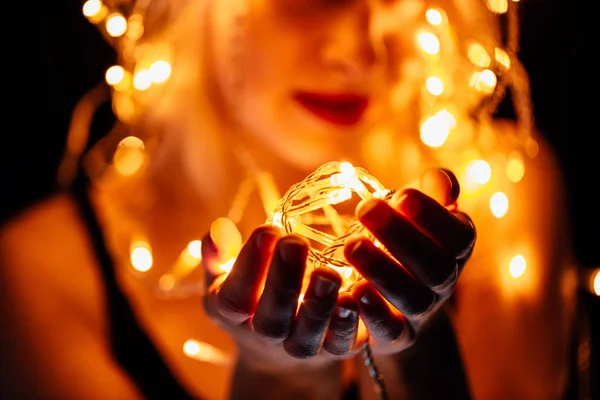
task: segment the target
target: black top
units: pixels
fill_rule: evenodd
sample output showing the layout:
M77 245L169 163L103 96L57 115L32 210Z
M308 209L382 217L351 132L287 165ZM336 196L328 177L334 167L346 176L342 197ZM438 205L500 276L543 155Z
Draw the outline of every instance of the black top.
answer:
M106 291L110 339L111 346L114 357L125 372L129 375L145 398L150 400L154 399L185 400L193 398L183 387L174 376L147 334L140 325L128 299L121 289L116 278L114 261L106 245L101 228L89 199L87 191L89 185L87 179L80 177L73 188L73 194L78 204L80 213L88 229L99 265L102 278Z

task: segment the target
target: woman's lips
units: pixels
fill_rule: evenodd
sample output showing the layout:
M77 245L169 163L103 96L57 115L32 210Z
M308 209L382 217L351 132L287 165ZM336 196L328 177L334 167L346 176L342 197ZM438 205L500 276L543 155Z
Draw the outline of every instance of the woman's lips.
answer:
M304 92L300 92L295 95L295 100L312 113L322 119L331 123L344 126L348 126L357 124L363 116L368 106L368 97L361 95L347 93L331 94Z

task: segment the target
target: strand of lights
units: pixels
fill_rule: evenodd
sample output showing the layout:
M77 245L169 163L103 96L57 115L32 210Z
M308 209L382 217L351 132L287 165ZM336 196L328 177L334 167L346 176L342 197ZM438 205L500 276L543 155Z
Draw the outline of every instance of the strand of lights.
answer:
M343 257L343 247L346 240L356 234L371 236L360 223L356 221L353 215L346 215L339 213L335 206L352 199L355 194L362 200L374 198L390 199L394 192L385 188L377 179L361 168L356 168L347 162L330 162L322 166L304 180L291 187L277 205L271 216L267 219L267 223L280 227L288 234L296 234L307 238L311 244L308 255L308 263L314 268L328 266L338 271L343 279L341 290L348 290L360 277L353 267ZM317 220L330 229L334 233L327 233L318 229ZM315 215L319 216L324 218L314 218Z
M144 45L144 53L136 45L143 34L145 29L144 24L143 10L137 10L127 18L121 11L115 8L112 9L101 0L87 0L83 5L82 10L83 14L90 22L99 26L112 40L118 40L122 42L115 42L115 47L121 50L122 65L111 66L105 73L105 82L114 89L113 102L113 108L116 115L123 121L132 121L137 114L137 102L141 101L137 93L149 91L153 86L165 83L171 77L172 69L167 51Z

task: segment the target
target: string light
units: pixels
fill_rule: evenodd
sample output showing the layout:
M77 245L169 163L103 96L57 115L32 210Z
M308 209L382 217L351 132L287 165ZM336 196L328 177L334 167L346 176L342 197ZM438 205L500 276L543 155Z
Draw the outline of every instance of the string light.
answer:
M444 85L442 79L436 76L430 76L426 81L426 88L429 93L435 96L439 96L443 93L444 89Z
M131 245L130 256L130 260L132 265L135 270L141 272L145 272L149 271L152 267L153 263L153 258L151 248L148 242L144 241L135 242Z
M593 274L591 279L592 285L592 293L598 296L600 296L600 269L597 269L594 274Z
M162 83L166 81L169 77L171 73L171 68L170 64L166 61L160 60L153 63L149 69L150 78L152 82L157 83Z
M484 94L490 94L494 92L497 82L497 78L493 71L487 69L483 69L485 70L473 72L470 84L475 90Z
M505 216L508 211L509 205L509 201L507 196L502 192L496 192L491 196L490 201L490 209L493 215L497 218L501 218Z
M500 64L504 66L504 68L509 69L511 64L510 63L510 56L502 49L498 47L496 47L494 53L495 51L495 60Z
M525 273L526 269L526 262L525 258L521 255L515 255L511 260L509 266L509 271L510 275L514 278L518 278L520 277Z
M470 61L475 65L482 68L488 68L491 63L491 57L482 45L478 43L473 43L469 45L467 55Z
M421 125L420 130L420 137L422 142L426 145L433 148L441 147L447 139L451 131L456 125L456 121L453 115L445 109L426 119Z
M213 364L226 366L231 363L231 357L219 349L205 342L203 342L193 339L187 339L183 345L183 353L187 356L196 360Z
M438 37L434 33L428 32L422 32L418 34L417 40L420 46L423 51L427 54L431 55L435 55L439 53L440 49L440 42Z
M508 10L508 0L487 0L487 5L490 10L491 11L498 14L503 14L507 12Z
M289 234L293 233L304 237L311 242L307 261L314 268L328 266L338 271L342 277L343 282L341 290L347 290L361 277L345 259L343 252L344 243L350 237L357 234L370 236L363 226L351 215L340 214L334 206L338 205L352 199L353 195L357 195L361 200L376 198L389 199L394 192L385 188L377 179L361 168L355 168L350 162L330 162L320 167L303 181L291 187L276 207L266 222L284 229ZM330 228L333 233L327 233L318 229L317 225L304 224L305 219L316 221L311 215L325 215L325 221L320 224Z
M444 20L444 15L442 10L436 9L428 9L426 12L426 18L428 22L432 25L437 26L442 24Z
M127 27L127 21L123 15L119 13L111 14L107 19L105 24L107 33L111 36L116 38L121 36L126 33Z

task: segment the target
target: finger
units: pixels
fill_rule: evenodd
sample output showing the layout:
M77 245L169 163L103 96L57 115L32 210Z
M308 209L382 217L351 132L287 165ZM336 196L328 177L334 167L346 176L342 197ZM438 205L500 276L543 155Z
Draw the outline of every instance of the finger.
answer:
M443 249L449 252L457 259L463 258L470 251L474 244L475 238L475 228L471 221L462 214L453 213L444 207L437 201L423 193L413 189L409 189L401 192L397 192L390 202L391 206L403 215L422 232L434 241Z
M447 169L435 168L426 171L420 178L419 189L426 194L434 199L439 203L446 207L450 206L456 203L460 193L460 185L455 175Z
M323 347L328 352L335 355L344 355L350 353L353 349L356 341L358 330L358 307L356 302L351 295L345 293L339 295L337 306L335 308L329 324Z
M209 289L217 277L223 273L219 268L221 261L217 247L211 238L210 234L206 234L201 243L202 264L204 267L204 277L205 293L208 293Z
M308 243L302 238L295 236L288 236L279 240L274 251L264 289L252 320L254 331L266 338L275 341L282 341L289 335L296 313L298 300L302 287L308 251Z
M391 342L397 340L408 327L405 319L400 312L391 308L381 295L369 283L365 281L354 286L352 294L358 303L360 316L368 330L371 337L377 341L384 342Z
M290 335L284 341L284 348L287 353L297 358L310 358L316 355L321 348L329 321L335 308L338 295L338 291L342 282L341 278L338 273L331 269L327 268L320 268L312 274L304 299L300 307Z
M453 255L443 249L414 225L403 215L393 209L385 201L378 199L371 199L361 203L357 209L358 218L385 247L398 262L403 266L416 278L428 287L434 290L444 290L456 281L456 261Z
M399 311L408 318L418 318L432 309L435 303L436 298L435 294L416 279L400 265L372 243L368 238L358 237L348 241L344 248L345 257L372 286Z
M231 322L239 324L245 321L253 314L260 295L259 291L264 280L269 262L276 242L280 236L280 231L274 226L263 226L256 229L246 244L242 249L231 271L223 283L217 294L217 307L220 313Z

